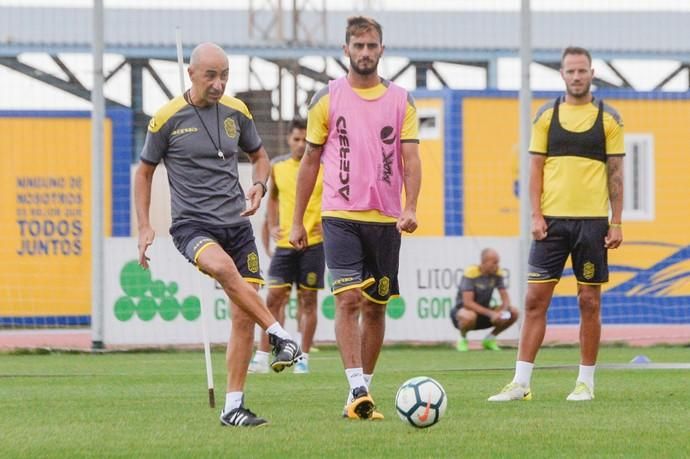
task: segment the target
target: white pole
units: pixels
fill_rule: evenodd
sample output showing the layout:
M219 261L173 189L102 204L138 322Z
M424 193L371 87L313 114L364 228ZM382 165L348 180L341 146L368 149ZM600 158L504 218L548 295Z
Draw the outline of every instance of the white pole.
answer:
M204 351L205 362L209 404L210 408L215 408L215 402L214 385L209 336L207 328L206 315L204 311L204 305L202 293L201 280L200 273L195 276L195 280L194 282L196 291L199 296L200 304L200 315L199 319L201 322L202 336Z
M94 0L92 21L93 35L92 57L93 61L93 82L91 94L92 109L91 116L91 217L91 297L92 305L91 322L92 350L103 349L104 345L103 315L104 311L104 269L103 265L104 255L103 194L104 168L103 164L104 148L104 138L103 131L105 112L105 104L103 90L104 81L103 68L104 28L104 19L103 0Z
M531 225L531 211L529 197L529 144L531 132L531 101L532 103L530 68L532 60L531 37L531 13L530 0L521 0L520 29L521 85L519 95L519 152L520 156L519 167L520 226L519 245L518 281L519 301L524 302L526 291L529 247L531 239L530 231Z
M178 63L179 79L180 89L183 94L185 90L184 67L182 40L181 29L178 25L176 28L176 39L177 59Z
M215 407L215 400L213 374L210 346L210 342L207 328L206 315L204 311L204 305L201 284L200 276L196 274L194 283L196 292L200 300L200 318L204 351L209 403L210 408ZM185 89L184 76L184 69L181 28L176 26L176 41L180 88L181 93L184 94Z

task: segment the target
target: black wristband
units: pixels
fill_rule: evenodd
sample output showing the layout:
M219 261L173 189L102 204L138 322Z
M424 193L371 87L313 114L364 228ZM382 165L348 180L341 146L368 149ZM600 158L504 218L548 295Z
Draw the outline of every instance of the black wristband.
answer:
M259 184L261 185L263 190L262 197L267 193L267 186L261 181L256 181L252 184L254 185Z

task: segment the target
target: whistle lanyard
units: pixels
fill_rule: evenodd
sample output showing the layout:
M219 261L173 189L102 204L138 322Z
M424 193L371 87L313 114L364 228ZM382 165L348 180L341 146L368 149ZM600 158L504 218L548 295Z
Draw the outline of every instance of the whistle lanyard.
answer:
M197 116L209 139L214 147L217 151L217 156L222 159L226 159L221 148L220 126L219 117L219 112L218 103L215 104L216 112L216 121L218 142L217 146L208 128L204 122L196 106L192 103L191 96L188 90L184 95L185 100L192 106Z

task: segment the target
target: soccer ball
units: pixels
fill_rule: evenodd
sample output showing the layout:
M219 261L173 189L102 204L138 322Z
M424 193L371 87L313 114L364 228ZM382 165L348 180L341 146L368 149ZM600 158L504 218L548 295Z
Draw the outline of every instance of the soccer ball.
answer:
M418 428L424 428L432 426L439 421L446 411L447 405L447 396L442 386L434 379L424 376L420 376L405 381L400 387L397 392L395 402L396 410L400 418L411 425Z

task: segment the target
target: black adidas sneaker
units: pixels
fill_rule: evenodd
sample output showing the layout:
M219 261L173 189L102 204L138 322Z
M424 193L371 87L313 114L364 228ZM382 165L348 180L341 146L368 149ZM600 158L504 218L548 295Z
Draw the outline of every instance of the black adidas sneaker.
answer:
M222 426L243 427L256 427L266 425L268 421L255 415L252 411L242 406L241 406L225 413L221 411L220 420Z
M280 372L285 368L291 366L303 355L299 345L291 339L283 339L273 334L269 334L269 341L273 348L274 359L271 363L271 367L274 372Z

